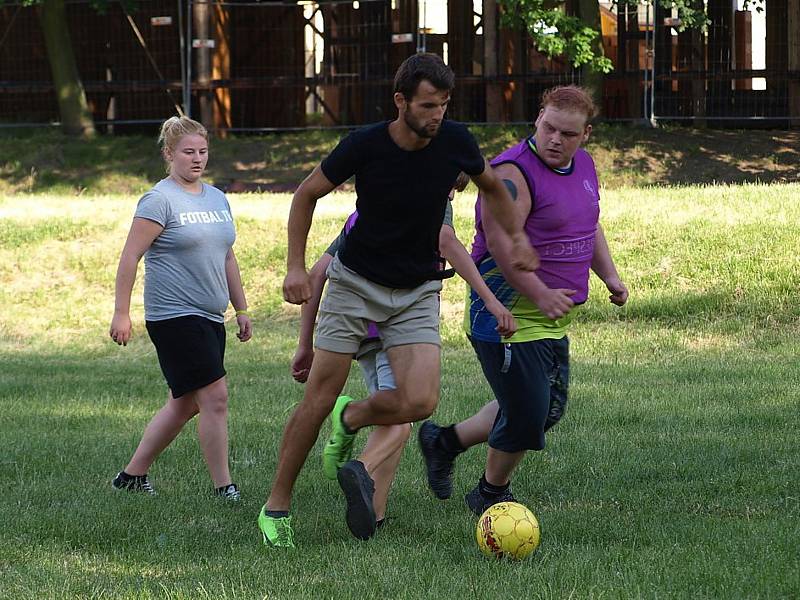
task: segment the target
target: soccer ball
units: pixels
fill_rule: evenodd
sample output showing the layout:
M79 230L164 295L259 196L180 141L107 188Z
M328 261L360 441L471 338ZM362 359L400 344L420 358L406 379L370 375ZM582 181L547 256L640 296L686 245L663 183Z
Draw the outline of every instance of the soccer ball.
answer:
M527 507L515 502L501 502L491 506L480 516L476 529L476 538L477 544L482 553L488 557L505 558L520 560L526 557L538 547L540 539L540 532L537 520Z

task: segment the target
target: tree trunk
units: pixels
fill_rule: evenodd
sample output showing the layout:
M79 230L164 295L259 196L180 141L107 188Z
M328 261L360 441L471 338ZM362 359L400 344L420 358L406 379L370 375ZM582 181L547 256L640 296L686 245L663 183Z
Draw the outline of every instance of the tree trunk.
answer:
M575 15L588 27L596 31L598 35L593 43L593 51L600 56L604 55L599 4L598 0L575 0L574 4L575 8ZM599 71L593 71L588 65L584 65L581 69L581 74L582 84L591 95L598 110L602 113L603 103L603 92L604 74Z
M497 13L497 0L483 0L482 19L484 50L484 56L483 75L486 80L486 121L490 123L501 122L503 113L503 103L502 86L497 82L498 70L497 37L498 32Z
M85 93L78 71L66 19L64 0L43 0L39 13L40 20L58 102L62 128L65 134L88 137L95 134L94 124L88 106Z

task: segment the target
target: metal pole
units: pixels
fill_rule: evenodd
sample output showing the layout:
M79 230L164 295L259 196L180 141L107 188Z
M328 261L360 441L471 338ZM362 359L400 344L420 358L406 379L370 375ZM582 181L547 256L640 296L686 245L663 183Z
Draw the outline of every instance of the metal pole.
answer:
M645 53L644 57L645 61L643 72L644 79L642 99L643 101L643 119L648 120L648 94L649 90L648 81L648 62L650 54L650 4L646 3L646 23L644 35L645 43ZM653 30L653 38L655 33Z
M184 99L185 107L184 111L187 117L191 117L191 97L192 75L192 42L193 0L187 0L187 14L186 23L187 27L186 44L186 84L184 88Z
M657 25L655 15L655 5L653 5L653 25L652 46L651 69L651 77L650 77L652 88L650 99L650 116L649 120L652 127L656 127L656 119L654 114L655 96L655 47L656 31ZM648 17L649 15L650 6L648 3Z
M427 26L427 0L422 0L422 14L423 18L422 27L420 28L418 22L417 27L418 34L417 51L418 53L422 52L426 52L426 35L425 30Z
M185 34L183 17L182 0L177 0L178 24L180 37L179 42L180 48L179 52L180 56L181 80L182 84L182 101L184 114L188 116L187 87L185 46L186 48Z

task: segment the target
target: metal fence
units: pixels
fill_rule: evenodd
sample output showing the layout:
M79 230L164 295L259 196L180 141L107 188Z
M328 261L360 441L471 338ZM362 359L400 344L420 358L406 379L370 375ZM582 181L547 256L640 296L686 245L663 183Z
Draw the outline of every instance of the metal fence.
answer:
M489 0L138 0L134 13L113 2L103 14L95 11L87 0L68 1L67 16L78 66L96 124L120 132L159 121L182 110L219 131L266 131L316 127L349 127L393 116L392 77L402 60L421 49L441 54L456 73L457 86L449 112L452 118L468 122L530 122L535 117L541 92L556 84L583 82L581 71L559 58L549 59L537 52L527 34L502 28ZM637 9L602 7L604 47L616 70L604 78L601 109L605 120L682 121L694 123L794 125L800 124L800 0L769 0L763 32L753 25L754 13L734 10L736 0L706 0L712 23L707 31L681 32L673 14L645 3ZM35 126L58 123L58 110L36 8L5 3L0 9L0 127ZM796 7L798 18L786 17Z
M88 2L68 2L67 19L78 68L92 113L97 124L111 127L158 122L166 115L173 114L182 101L181 95L185 85L180 33L186 4L178 1L138 0L139 11L127 13L120 4L112 3L104 14L94 10ZM0 126L46 125L58 122L58 109L44 40L38 18L38 8L5 3L0 9Z
M644 50L642 99L645 118L653 121L677 121L745 127L763 123L782 127L800 125L800 3L795 0L771 0L765 4L765 11L731 10L731 1L710 0L707 6L710 22L706 31L690 30L679 32L679 18L660 7L645 7Z

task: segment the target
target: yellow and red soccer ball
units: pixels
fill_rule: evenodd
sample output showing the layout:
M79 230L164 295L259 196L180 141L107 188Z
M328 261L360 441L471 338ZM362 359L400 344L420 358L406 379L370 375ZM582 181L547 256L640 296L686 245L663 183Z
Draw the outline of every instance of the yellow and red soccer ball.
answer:
M540 540L540 532L538 521L528 508L521 504L514 502L501 502L489 507L479 518L476 529L476 539L478 547L485 556L521 560L530 554L538 547Z

